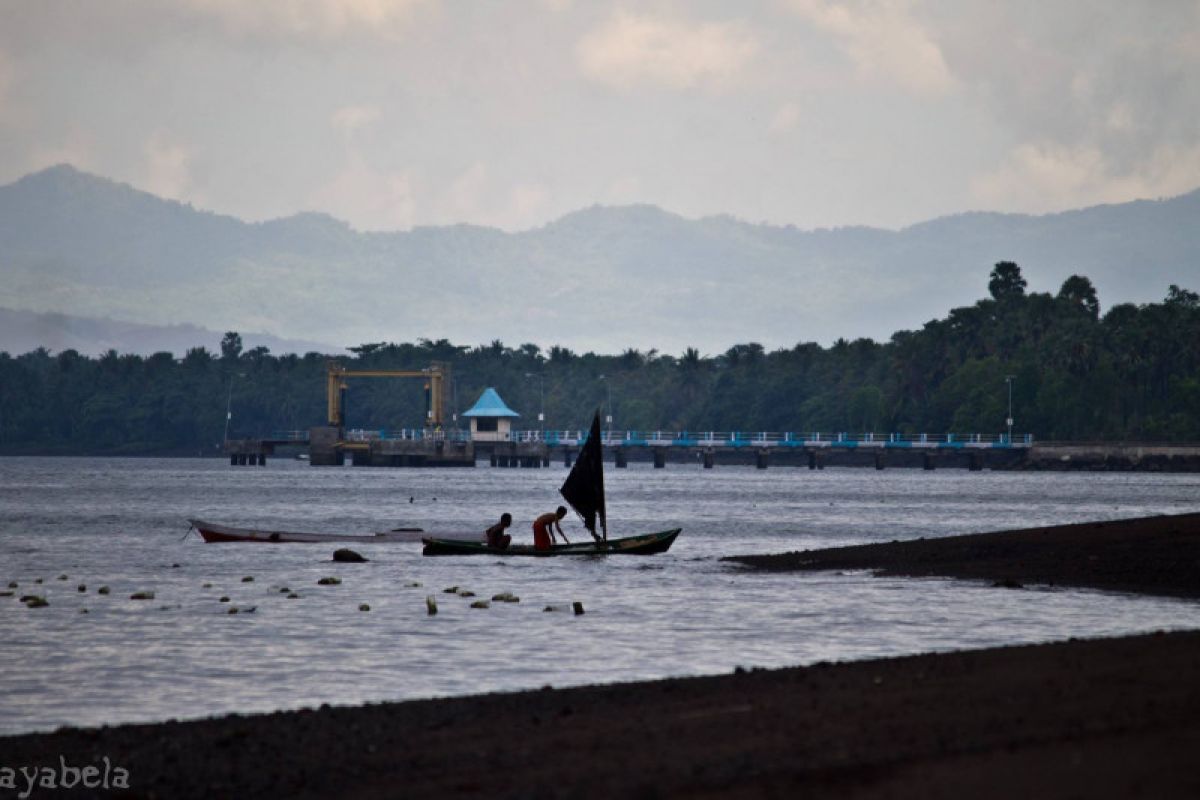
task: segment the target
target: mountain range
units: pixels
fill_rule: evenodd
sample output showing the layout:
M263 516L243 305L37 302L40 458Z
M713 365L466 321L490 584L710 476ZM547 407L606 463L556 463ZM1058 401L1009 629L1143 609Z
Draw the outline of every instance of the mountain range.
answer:
M737 343L760 342L769 348L842 337L884 339L986 295L987 276L996 261L1018 261L1032 291L1054 291L1072 273L1089 276L1104 306L1162 300L1170 283L1200 289L1200 190L1169 199L1135 201L1040 216L976 212L944 217L898 230L855 227L811 230L746 222L725 216L689 220L650 205L586 208L536 229L512 233L470 225L418 228L403 232L366 233L319 212L253 224L162 198L67 166L57 165L0 188L0 317L0 351L21 352L34 341L55 349L181 352L188 337L207 347L218 330L261 331L279 339L245 337L248 346L327 351L368 342L447 338L459 344L532 342L609 353L632 347L678 353L690 346L712 354ZM132 323L123 339L113 331Z

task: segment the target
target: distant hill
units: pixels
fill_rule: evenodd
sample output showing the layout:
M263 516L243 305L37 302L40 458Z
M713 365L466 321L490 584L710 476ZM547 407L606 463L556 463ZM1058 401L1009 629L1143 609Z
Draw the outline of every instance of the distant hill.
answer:
M111 320L71 316L58 313L41 313L0 308L0 351L15 355L44 347L56 353L71 349L85 355L97 356L111 349L123 354L132 353L144 356L165 351L181 357L191 348L203 346L213 353L220 353L219 346L224 333L208 330L189 324L157 326ZM289 340L262 333L240 332L245 350L260 346L268 348L272 354L319 352L326 354L345 354L344 349L326 344L296 340Z
M897 231L857 227L817 230L750 224L726 216L689 220L651 206L591 207L531 231L513 233L467 225L362 234L328 215L311 213L263 223L247 223L161 198L60 165L0 188L0 307L55 310L70 315L113 318L157 326L194 325L212 331L257 330L295 339L344 343L448 338L457 343L532 342L614 353L628 347L678 352L689 346L716 353L735 343L757 341L769 347L864 336L883 339L985 296L988 271L997 260L1017 260L1034 291L1054 291L1073 272L1091 277L1106 308L1114 303L1160 301L1170 283L1200 289L1200 191L1168 200L1134 202L1041 216L972 213L942 218Z

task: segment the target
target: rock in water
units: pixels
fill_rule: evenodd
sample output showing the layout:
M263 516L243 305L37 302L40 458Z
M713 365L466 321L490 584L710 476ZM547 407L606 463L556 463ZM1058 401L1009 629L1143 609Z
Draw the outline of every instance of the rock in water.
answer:
M585 613L583 605L581 601L574 601L573 604L573 610L575 615L582 615Z
M316 582L320 585L340 585L341 581L339 577L333 576L328 576L320 579Z
M427 614L430 615L435 615L438 613L438 609L436 601L432 595L428 595L426 598Z
M334 552L333 559L335 562L354 563L361 563L369 560L360 554L348 548L340 548Z
M475 609L486 609L490 607L489 601L485 600L478 600L470 603L470 608Z
M519 597L509 592L504 592L492 596L492 601L499 602L515 603L520 602Z

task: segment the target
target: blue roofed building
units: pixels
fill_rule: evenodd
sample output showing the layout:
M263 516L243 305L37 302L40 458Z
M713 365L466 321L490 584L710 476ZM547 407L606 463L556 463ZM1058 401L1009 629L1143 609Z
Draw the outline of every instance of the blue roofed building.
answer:
M508 441L511 436L511 421L521 415L509 408L493 387L487 387L474 405L461 416L470 419L471 441Z

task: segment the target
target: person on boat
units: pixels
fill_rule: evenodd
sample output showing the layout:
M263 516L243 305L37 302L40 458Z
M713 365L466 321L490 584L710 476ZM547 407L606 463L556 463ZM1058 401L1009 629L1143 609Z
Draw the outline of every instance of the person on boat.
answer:
M498 523L488 528L485 533L488 546L494 548L503 550L509 546L512 537L504 531L511 526L512 520L512 515L506 512L502 514Z
M564 542L568 542L567 538L561 528L560 520L566 515L567 509L560 505L555 512L548 512L539 516L533 523L534 545L535 549L544 550L550 549L554 543L554 532L561 536Z

